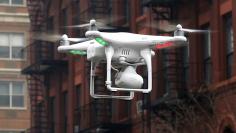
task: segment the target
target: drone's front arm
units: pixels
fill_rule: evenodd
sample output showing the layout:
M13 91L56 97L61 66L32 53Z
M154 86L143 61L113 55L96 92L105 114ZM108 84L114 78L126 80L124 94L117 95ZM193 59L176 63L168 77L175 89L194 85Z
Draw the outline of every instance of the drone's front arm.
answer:
M94 40L90 40L88 41L82 42L74 44L68 45L63 45L58 47L58 51L61 52L67 52L71 50L79 50L86 51L90 45L101 45L99 44Z

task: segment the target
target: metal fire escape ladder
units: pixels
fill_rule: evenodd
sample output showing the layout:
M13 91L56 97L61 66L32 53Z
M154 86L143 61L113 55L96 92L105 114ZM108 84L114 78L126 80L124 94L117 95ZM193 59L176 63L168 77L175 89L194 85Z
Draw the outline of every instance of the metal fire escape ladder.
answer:
M47 107L44 98L45 100L45 92L42 90L45 90L44 86L42 84L41 78L39 75L35 75L34 74L27 76L27 81L30 98L31 112L31 118L33 118L35 119L31 121L31 127L30 132L33 133L48 133L48 125L46 107Z

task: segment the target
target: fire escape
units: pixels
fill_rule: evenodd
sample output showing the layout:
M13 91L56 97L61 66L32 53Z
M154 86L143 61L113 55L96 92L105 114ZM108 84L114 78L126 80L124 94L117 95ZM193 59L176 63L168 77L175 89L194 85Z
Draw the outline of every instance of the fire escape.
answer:
M152 119L153 123L157 123L156 128L156 132L182 132L184 127L194 127L193 121L195 120L200 122L201 118L195 117L200 114L205 118L210 116L214 113L213 110L212 105L214 98L211 93L209 93L208 89L204 87L199 89L199 91L189 93L186 85L187 77L188 62L186 62L186 58L188 61L188 54L187 47L184 48L173 49L167 50L163 50L158 54L162 54L162 67L161 72L156 76L163 78L164 76L163 85L164 83L165 94L152 103L150 107L146 108L151 109L155 115ZM157 21L168 21L177 20L178 5L182 3L181 0L144 0L143 5L153 9L154 15L154 19ZM156 31L161 35L164 31Z
M182 94L179 93L183 91L181 90L185 90L184 79L184 78L180 77L184 75L183 58L182 60L183 56L182 50L178 49L166 49L168 50L163 50L159 53L162 54L163 59L162 60L162 68L160 73L164 74L162 75L158 75L159 78L159 76L164 77L164 83L165 92L164 96L156 101L157 103L165 101L167 100L167 99L179 97L177 96ZM154 16L153 19L161 25L163 23L167 23L177 19L177 11L178 5L180 2L180 0L143 0L143 5L148 7L152 9L153 13L152 15ZM163 34L163 33L163 31L157 30L158 35L159 34ZM172 33L164 33L165 34L173 35L172 34Z
M50 73L51 69L56 66L65 66L66 62L65 61L57 60L54 59L54 46L42 41L36 40L31 40L30 45L27 46L24 50L27 54L27 61L23 64L23 68L22 73L27 76L27 80L30 99L31 111L31 127L29 132L32 133L49 133L48 120L48 106L46 101L48 93L48 87L47 80L44 80L47 78L47 74ZM29 10L30 17L31 23L31 33L33 34L34 32L38 33L44 30L46 26L47 25L43 22L45 17L45 12L43 6L46 2L43 0L33 1L35 0L28 0L27 3Z
M92 99L92 102L86 105L83 105L76 109L75 108L75 113L74 115L76 119L76 122L79 123L79 127L76 132L82 133L101 132L113 132L122 131L126 130L129 126L130 123L127 120L127 123L121 122L123 123L113 121L112 119L113 113L112 108L113 100L109 99ZM111 5L112 1L110 0L89 0L89 6L87 10L81 13L80 14L80 19L83 20L95 18L96 19L106 19L111 17ZM104 64L100 64L97 69L98 71L96 72L97 76L95 78L95 93L98 94L107 94L112 93L109 91L104 87L106 70L103 68L105 68ZM122 28L118 27L111 30L101 29L98 30L101 31L107 31L112 32L123 31L127 31L127 28ZM90 72L90 61L86 62L86 70L88 76ZM87 81L89 84L89 77L87 77ZM81 33L84 34L83 30Z

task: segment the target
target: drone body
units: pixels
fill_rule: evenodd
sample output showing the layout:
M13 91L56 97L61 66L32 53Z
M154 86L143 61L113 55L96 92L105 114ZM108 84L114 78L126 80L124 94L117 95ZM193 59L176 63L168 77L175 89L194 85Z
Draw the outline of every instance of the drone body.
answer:
M134 96L134 92L149 93L152 89L152 67L151 58L156 54L151 50L158 46L161 48L168 48L186 45L187 38L183 36L176 34L173 36L163 36L143 35L131 33L121 32L116 33L102 32L95 30L90 30L85 33L85 35L89 40L70 45L68 45L68 41L65 39L67 36L63 35L64 37L64 45L59 46L58 49L59 52L66 52L74 54L83 54L87 53L87 60L91 61L90 82L90 95L95 98L114 98L128 100L132 99ZM106 80L105 84L108 90L113 91L125 91L130 93L130 96L105 95L94 94L94 80L96 65L106 62L107 68L106 66L107 73ZM148 84L147 88L142 88L144 80L143 80L142 76L136 73L136 68L142 65L146 65L147 70L148 74ZM117 71L115 78L115 85L112 84L111 75L112 68ZM95 23L90 21L91 28Z

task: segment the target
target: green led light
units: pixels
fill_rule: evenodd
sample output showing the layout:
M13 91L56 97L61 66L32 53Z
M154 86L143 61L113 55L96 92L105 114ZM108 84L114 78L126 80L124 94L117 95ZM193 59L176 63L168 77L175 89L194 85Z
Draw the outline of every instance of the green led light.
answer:
M99 37L94 39L100 44L104 46L107 46L109 44L101 38L100 39Z
M84 51L78 50L73 50L69 51L70 54L77 55L84 55L88 54Z

